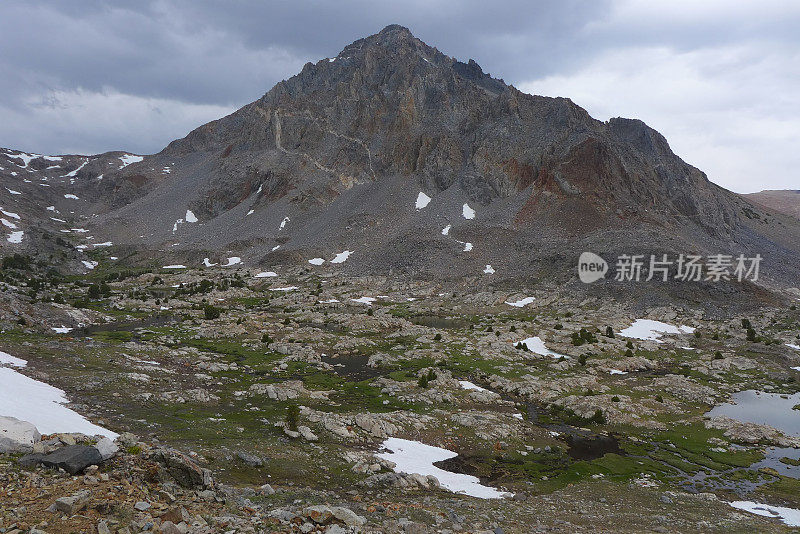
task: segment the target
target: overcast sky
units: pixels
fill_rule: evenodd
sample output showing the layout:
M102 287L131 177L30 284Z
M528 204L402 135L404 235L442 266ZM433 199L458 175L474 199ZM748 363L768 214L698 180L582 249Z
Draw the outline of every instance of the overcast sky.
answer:
M116 149L151 154L196 127L258 98L280 80L297 73L305 62L336 55L344 46L393 22L407 26L419 39L460 60L475 59L485 70L528 93L570 97L601 121L616 116L640 118L664 134L677 155L708 173L710 180L739 192L800 187L800 0L617 0L499 1L411 0L392 2L369 0L302 1L208 0L0 0L0 146L40 153L96 153Z

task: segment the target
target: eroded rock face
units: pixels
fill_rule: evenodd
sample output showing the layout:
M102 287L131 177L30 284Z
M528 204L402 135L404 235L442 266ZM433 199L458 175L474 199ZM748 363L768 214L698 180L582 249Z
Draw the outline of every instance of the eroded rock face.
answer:
M0 453L19 452L29 452L33 450L34 445L41 440L41 436L36 427L32 424L12 417L0 416Z

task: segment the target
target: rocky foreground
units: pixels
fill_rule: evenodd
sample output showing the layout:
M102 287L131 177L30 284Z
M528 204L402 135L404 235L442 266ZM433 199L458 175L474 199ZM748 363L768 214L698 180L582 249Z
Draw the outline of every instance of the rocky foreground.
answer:
M479 292L432 283L346 277L308 268L266 272L245 267L124 270L108 258L86 277L57 277L43 265L18 259L0 272L0 411L6 428L14 428L15 442L0 440L0 532L341 532L753 532L787 532L790 520L764 510L749 512L731 505L744 500L789 510L800 509L799 438L779 420L766 424L708 412L748 389L792 414L800 376L800 322L796 294L773 295L750 308L681 300L671 307L597 297L574 297L567 288L542 283L528 288L491 286ZM63 421L42 416L60 409L91 438L51 427ZM26 394L48 384L60 388L52 400ZM7 418L36 421L34 427Z
M29 448L39 453L0 455L0 532L11 534L54 532L78 532L117 533L158 532L172 534L226 532L420 532L473 532L477 533L579 531L595 531L600 521L614 521L614 532L635 531L671 532L676 530L767 531L775 526L756 521L750 516L728 511L723 522L699 519L710 511L725 507L713 494L693 494L672 491L656 492L647 489L650 484L632 485L624 499L607 485L572 488L569 496L561 492L540 499L523 495L489 506L482 502L414 491L407 495L397 494L376 499L355 488L344 495L274 482L256 487L236 487L216 482L210 470L201 467L207 460L195 453L185 454L163 445L143 443L130 433L122 435L115 443L98 444L97 440L80 434L49 435ZM644 504L661 513L650 517L636 517L633 510ZM663 508L668 507L682 508L680 520ZM56 463L47 458L57 456Z

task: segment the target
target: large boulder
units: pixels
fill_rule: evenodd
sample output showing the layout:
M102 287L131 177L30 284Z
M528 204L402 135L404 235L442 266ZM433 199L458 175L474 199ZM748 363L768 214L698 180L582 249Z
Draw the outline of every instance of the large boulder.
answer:
M72 475L80 473L87 467L94 465L98 465L103 462L103 458L101 454L95 447L82 445L72 445L60 449L41 458L41 463L47 467L63 469Z
M118 445L113 441L107 437L102 437L94 446L98 451L104 461L109 459L113 457L119 450Z
M35 426L28 422L19 420L13 417L0 416L0 453L19 452L32 452L33 446L41 440L41 435Z
M163 466L170 477L183 487L192 488L211 488L214 484L211 472L198 466L191 458L177 451L169 449L158 449L151 455L151 459L157 462Z

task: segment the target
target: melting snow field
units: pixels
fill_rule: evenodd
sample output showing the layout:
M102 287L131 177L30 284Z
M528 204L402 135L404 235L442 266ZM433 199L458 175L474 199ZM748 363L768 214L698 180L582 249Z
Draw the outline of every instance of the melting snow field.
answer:
M277 273L270 271L265 271L263 272L258 273L253 277L258 278L277 277Z
M431 202L431 197L420 191L416 200L415 206L417 210L423 209Z
M22 231L14 231L9 234L7 238L8 243L17 244L22 242L24 236L24 232Z
M316 257L318 258L315 258L308 260L308 263L318 266L323 264L326 261L322 258Z
M535 301L535 297L526 297L515 302L507 301L505 303L511 306L521 308Z
M618 333L622 336L635 339L655 341L661 343L660 339L663 334L682 334L686 333L690 334L694 332L695 328L684 326L677 327L658 321L646 319L637 319L631 326Z
M3 386L0 390L0 415L13 417L34 424L41 434L78 432L91 436L99 434L114 439L117 434L94 424L64 405L68 402L62 390L30 378L8 367L0 367L0 382ZM0 364L7 364L18 367L23 367L28 363L0 351Z
M487 264L484 269L483 272L485 274L493 274L496 272L494 268L491 265Z
M732 507L761 516L779 519L788 526L795 527L800 526L800 510L786 507L782 507L756 503L749 501L736 501L729 503Z
M452 225L448 225L442 229L441 234L445 236L449 235L449 233L452 227Z
M522 340L521 343L526 346L528 350L536 354L558 358L564 357L565 358L569 358L569 356L557 353L548 349L545 345L542 339L538 337L533 337Z
M376 298L364 296L356 299L351 299L351 301L365 304L370 305L377 300L376 299Z
M240 264L242 261L240 257L234 257L236 256L227 258L227 263L222 265L224 267L229 267L235 265Z
M165 269L185 269L186 267L185 265L177 264L173 265L169 265L162 267Z
M788 344L785 345L791 348L796 350L800 350L800 345L786 343Z
M188 223L197 223L198 221L197 217L195 215L191 210L187 210L185 216L185 221Z
M419 442L397 438L389 438L381 445L390 451L379 453L375 456L394 462L396 466L393 471L412 474L431 475L435 476L443 487L451 491L485 499L500 498L505 494L498 489L480 484L479 478L470 475L454 473L435 467L433 463L449 459L458 456L455 452L445 449L424 444Z
M63 326L57 327L52 327L52 330L56 333L61 334L65 334L71 332L73 329L69 327L66 327L62 325Z
M298 289L298 287L296 286L286 286L288 287L270 288L271 291L290 291Z

